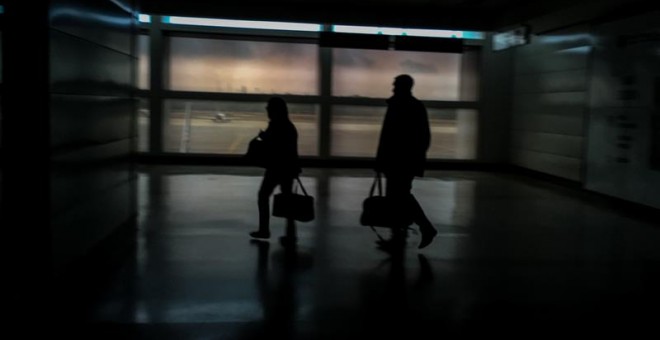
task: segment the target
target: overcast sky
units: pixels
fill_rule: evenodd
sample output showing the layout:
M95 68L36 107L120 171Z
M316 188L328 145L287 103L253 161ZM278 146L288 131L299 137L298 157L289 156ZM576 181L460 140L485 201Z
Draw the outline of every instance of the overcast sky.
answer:
M170 47L172 64L169 74L171 88L177 90L257 93L288 93L310 95L318 94L318 46L313 44L301 44L184 38L172 38ZM449 54L419 52L343 49L333 49L333 95L385 98L391 96L392 82L396 75L406 73L412 75L416 82L413 92L419 99L436 100L457 100L458 95L461 55Z

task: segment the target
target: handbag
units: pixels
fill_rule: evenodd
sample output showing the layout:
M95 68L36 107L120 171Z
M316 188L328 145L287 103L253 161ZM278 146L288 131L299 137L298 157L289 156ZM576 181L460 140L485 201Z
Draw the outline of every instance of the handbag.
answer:
M360 223L365 226L376 227L385 227L389 225L388 212L390 208L387 197L383 195L382 186L381 174L377 173L372 184L369 195L363 202L362 207L362 212L360 218ZM376 188L378 189L377 193L374 195Z
M410 207L397 205L390 197L383 195L381 174L377 172L370 190L369 197L363 200L362 211L360 218L360 223L365 226L376 227L385 227L390 228L396 226L408 226L413 223L413 219ZM377 188L377 194L375 192Z
M244 157L247 159L250 164L261 167L265 167L266 163L266 146L264 141L258 136L256 136L249 142L247 151Z
M315 216L314 201L314 197L309 195L308 195L298 176L296 179L303 193L302 195L296 192L295 187L293 192L289 193L279 193L273 196L273 210L272 212L273 216L280 217L291 218L298 221L307 222L314 220Z

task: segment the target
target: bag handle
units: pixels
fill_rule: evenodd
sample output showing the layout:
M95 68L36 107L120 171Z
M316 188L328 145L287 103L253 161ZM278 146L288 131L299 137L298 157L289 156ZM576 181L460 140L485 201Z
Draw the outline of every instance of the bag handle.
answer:
M309 196L304 187L298 175L296 178L296 179L305 196Z
M374 191L377 185L378 191L378 196L382 196L382 188L381 173L379 172L377 172L370 190L370 196L374 196Z

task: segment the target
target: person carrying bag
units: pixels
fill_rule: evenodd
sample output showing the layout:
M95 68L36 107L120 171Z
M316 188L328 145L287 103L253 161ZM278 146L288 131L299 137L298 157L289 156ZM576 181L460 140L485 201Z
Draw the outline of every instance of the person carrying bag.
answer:
M391 207L386 196L383 195L381 174L378 172L375 177L370 190L369 195L363 202L362 211L360 218L360 222L363 226L378 227L387 227L389 223L389 212Z
M390 222L392 234L388 241L377 240L378 248L392 253L397 252L405 248L410 216L419 227L421 239L417 249L422 249L428 246L437 235L437 231L412 193L412 186L414 178L423 176L426 162L426 154L430 145L430 129L427 111L423 103L412 95L414 80L410 75L402 74L394 78L393 87L393 94L387 101L387 108L381 129L379 142L376 157L375 170L379 177L381 172L386 178L386 196L391 209L396 215L390 215Z
M289 118L287 103L280 97L271 97L268 102L266 109L269 120L267 129L260 132L250 144L246 156L249 160L253 160L255 165L266 168L258 194L258 201L259 223L258 230L250 232L251 237L261 239L270 239L270 197L278 185L283 195L291 195L294 181L302 171L299 165L298 148L297 150L298 133L296 128ZM279 239L283 245L295 244L297 239L295 221L294 217L286 215L285 235Z
M376 234L381 242L386 242L374 227L393 228L406 228L413 223L413 218L412 213L407 205L398 206L397 202L390 197L384 195L382 187L382 176L380 172L377 172L369 192L369 196L363 200L362 211L360 218L360 223L364 226L369 226Z

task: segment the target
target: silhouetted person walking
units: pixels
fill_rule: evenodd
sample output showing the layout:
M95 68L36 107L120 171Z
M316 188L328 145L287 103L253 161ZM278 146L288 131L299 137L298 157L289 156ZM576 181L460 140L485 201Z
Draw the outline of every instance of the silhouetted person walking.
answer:
M418 225L421 233L420 249L429 245L438 233L411 192L414 177L421 177L424 173L426 154L430 144L430 130L427 111L423 103L412 95L412 89L414 82L412 77L406 74L395 77L393 85L393 96L387 100L388 106L382 126L377 154L375 171L383 173L386 178L386 196L394 203L398 210L398 216L392 219L392 235L390 240L378 242L380 247L385 250L393 250L404 247L407 229L411 216L413 222Z
M264 163L265 171L258 195L259 229L250 233L253 238L270 238L270 198L278 184L283 193L291 193L294 179L300 174L301 170L298 160L298 153L297 146L298 134L294 124L289 120L287 103L281 97L274 97L269 100L266 108L269 120L268 128L259 134L265 146L266 152ZM285 236L280 239L284 245L296 243L295 221L291 218L287 218Z

